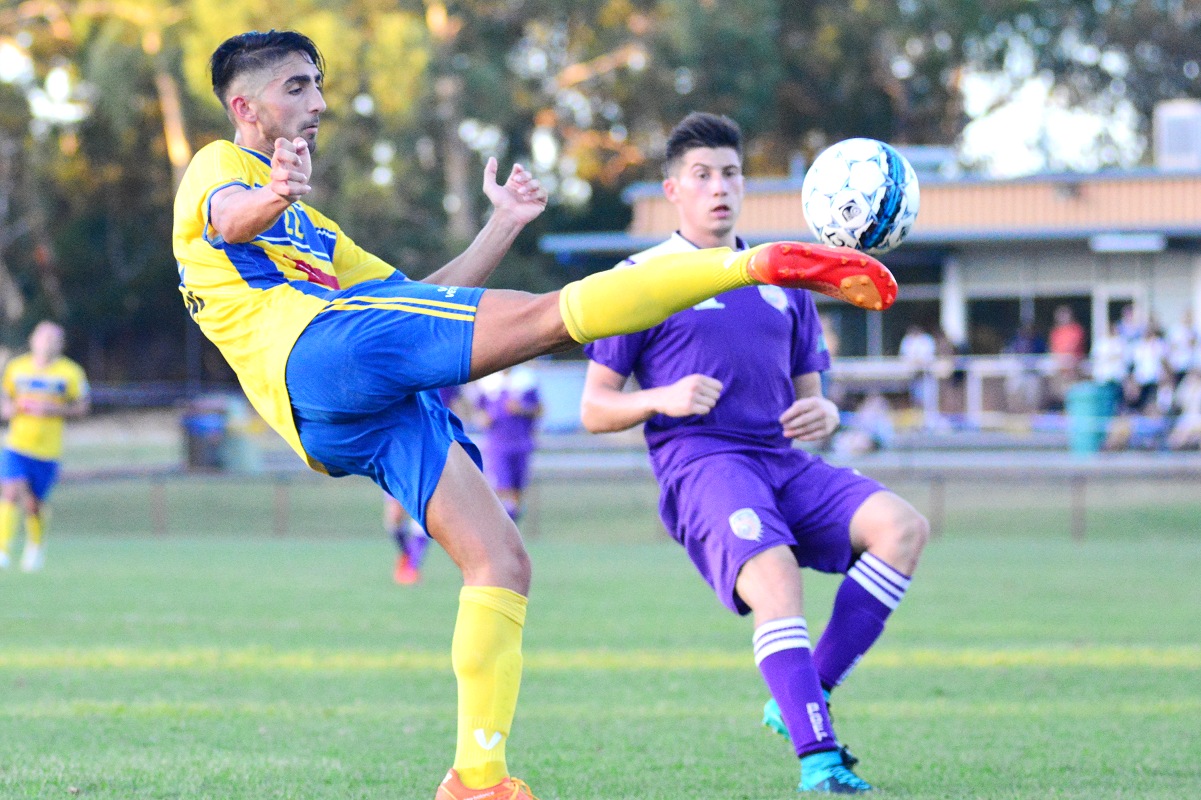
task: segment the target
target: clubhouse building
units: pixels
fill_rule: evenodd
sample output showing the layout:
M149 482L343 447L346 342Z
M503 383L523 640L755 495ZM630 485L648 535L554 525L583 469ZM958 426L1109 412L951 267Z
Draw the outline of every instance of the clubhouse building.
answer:
M1130 304L1140 316L1165 327L1178 321L1186 310L1201 320L1201 169L1145 169L1084 174L1045 174L1015 179L946 178L924 171L915 155L910 155L921 181L921 208L916 226L904 244L881 259L893 270L902 289L894 308L883 314L869 313L819 296L820 307L838 337L841 356L891 356L911 323L942 332L964 352L980 355L1000 353L1022 323L1031 323L1045 336L1056 307L1067 304L1094 338ZM675 226L675 212L656 183L633 185L624 196L633 208L632 222L625 231L545 235L540 245L564 265L580 271L598 271L669 236ZM802 170L785 178L748 179L738 232L752 244L779 239L812 240L801 209Z

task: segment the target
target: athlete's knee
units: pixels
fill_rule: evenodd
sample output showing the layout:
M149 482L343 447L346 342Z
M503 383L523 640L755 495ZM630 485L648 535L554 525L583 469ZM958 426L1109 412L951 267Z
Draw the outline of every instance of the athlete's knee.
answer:
M881 527L876 538L882 548L887 548L889 555L885 560L892 566L908 574L912 573L929 538L930 530L929 523L925 516L906 503L895 512Z
M527 595L532 577L532 564L514 524L506 517L504 522L513 529L498 536L490 538L486 546L475 560L462 565L464 579L468 584L501 586Z
M757 554L745 563L739 572L735 585L735 590L740 598L754 614L757 624L774 619L801 615L803 610L801 576L800 568L789 548L781 546Z

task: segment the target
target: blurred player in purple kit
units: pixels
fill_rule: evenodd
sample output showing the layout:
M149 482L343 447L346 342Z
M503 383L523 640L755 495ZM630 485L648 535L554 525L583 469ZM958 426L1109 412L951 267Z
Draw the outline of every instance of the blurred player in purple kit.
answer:
M530 461L535 445L535 427L542 410L536 375L529 367L517 366L486 377L477 382L479 419L486 432L484 448L484 469L508 514L516 523L523 511L523 494L528 481Z
M421 581L421 572L431 540L424 528L406 512L399 500L385 493L383 513L384 526L396 545L398 551L393 571L393 581L399 585L415 585ZM439 397L452 415L463 416L463 409L467 407L463 400L463 391L458 385L438 389Z
M793 447L793 441L817 441L830 435L838 425L838 409L821 394L821 373L831 366L813 298L804 290L762 286L739 288L698 303L646 331L602 339L584 348L590 360L582 401L582 420L590 432L623 430L643 422L653 469L661 486L660 515L722 602L734 613L754 615L754 658L772 695L763 722L790 737L802 765L799 790L852 794L872 789L850 769L856 761L838 742L830 721L827 699L881 634L886 620L904 595L928 534L928 523L912 506L874 481ZM663 189L678 213L679 229L670 239L621 263L619 271L660 255L714 247L747 248L733 232L743 200L741 131L729 118L692 113L670 133L665 160ZM837 593L830 621L816 647L811 649L802 603L802 567L846 575ZM623 390L632 375L641 389Z

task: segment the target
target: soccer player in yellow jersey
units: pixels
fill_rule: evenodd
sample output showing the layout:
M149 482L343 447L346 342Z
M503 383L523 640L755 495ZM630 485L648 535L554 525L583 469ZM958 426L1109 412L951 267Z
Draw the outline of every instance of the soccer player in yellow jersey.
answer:
M725 248L670 256L638 268L594 275L548 295L481 288L521 229L545 209L546 191L520 165L499 185L495 158L485 166L483 188L493 214L469 248L422 281L413 281L358 246L331 220L306 204L324 101L322 57L312 41L296 31L240 33L218 46L210 61L213 88L235 129L234 141L213 142L195 154L176 197L173 241L185 303L204 334L220 348L256 409L311 467L332 475L365 474L402 504L460 567L464 581L451 651L458 688L458 733L454 765L436 791L437 800L532 800L527 784L509 776L505 756L522 670L521 642L532 570L520 535L481 473L479 453L434 390L467 382L542 354L611 335L642 330L708 297L738 286L772 283L818 289L865 307L884 308L896 297L896 283L881 263L854 251L796 243L771 243L736 254Z
M9 428L0 460L0 569L10 566L9 549L19 526L21 511L25 518L25 540L20 567L27 572L42 569L44 558L45 503L57 479L63 439L64 418L84 415L89 410L89 390L84 372L78 364L62 355L64 330L51 321L41 321L30 335L30 352L11 361L4 370L0 395L0 416L9 421Z

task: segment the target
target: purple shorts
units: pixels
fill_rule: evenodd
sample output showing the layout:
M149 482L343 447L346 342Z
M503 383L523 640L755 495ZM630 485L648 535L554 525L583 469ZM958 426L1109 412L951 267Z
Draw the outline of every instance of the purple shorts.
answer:
M869 496L886 488L850 468L835 467L800 449L743 453L716 453L695 459L663 480L659 515L670 533L686 550L703 578L711 585L720 600L734 612L745 616L751 610L736 594L735 583L742 566L754 555L780 545L790 546L800 566L828 573L844 573L853 557L848 526L854 514Z
M508 450L484 447L484 470L496 490L523 491L528 483L529 467L531 455L531 450Z

